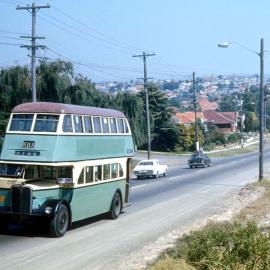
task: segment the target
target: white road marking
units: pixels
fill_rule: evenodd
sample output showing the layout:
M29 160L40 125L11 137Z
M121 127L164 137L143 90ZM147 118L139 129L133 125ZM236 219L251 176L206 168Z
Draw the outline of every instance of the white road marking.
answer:
M129 189L134 189L142 187L146 185L147 184L141 184L143 185L134 186L136 187L132 187Z

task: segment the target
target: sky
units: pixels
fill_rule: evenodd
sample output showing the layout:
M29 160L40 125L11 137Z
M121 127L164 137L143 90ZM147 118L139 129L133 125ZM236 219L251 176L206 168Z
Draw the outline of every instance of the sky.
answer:
M39 10L37 14L37 35L47 37L38 43L46 45L49 49L38 51L38 56L42 58L46 57L50 60L61 59L72 61L76 72L88 77L94 81L99 82L111 80L124 81L143 77L143 63L141 58L136 58L131 56L140 54L144 51L157 54L147 58L147 66L148 76L156 79L173 79L190 78L193 71L199 76L239 74L259 74L259 56L236 44L232 44L226 49L217 48L217 43L225 41L238 43L256 52L260 52L260 40L264 37L265 51L265 73L269 75L270 59L268 53L270 46L270 18L269 14L270 6L270 0L132 0L78 0L74 1L66 0L54 0L49 2L35 1L40 5L50 4L51 8ZM24 6L33 2L25 0L0 0L0 66L11 66L17 64L30 65L29 51L19 46L23 44L29 44L29 41L17 39L22 35L31 35L31 14L25 10L16 10L17 5Z

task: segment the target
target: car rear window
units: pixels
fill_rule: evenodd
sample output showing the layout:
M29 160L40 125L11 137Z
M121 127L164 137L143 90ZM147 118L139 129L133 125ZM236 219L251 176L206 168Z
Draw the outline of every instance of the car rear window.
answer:
M139 165L153 165L153 162L146 161L144 162L140 162Z

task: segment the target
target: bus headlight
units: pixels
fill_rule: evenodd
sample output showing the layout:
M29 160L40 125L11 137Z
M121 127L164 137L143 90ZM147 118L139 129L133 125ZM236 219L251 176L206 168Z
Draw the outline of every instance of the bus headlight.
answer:
M45 212L47 215L51 214L52 210L52 207L45 207Z

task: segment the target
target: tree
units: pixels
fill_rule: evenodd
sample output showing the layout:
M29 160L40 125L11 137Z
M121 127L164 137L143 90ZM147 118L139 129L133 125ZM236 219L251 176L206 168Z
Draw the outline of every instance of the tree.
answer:
M152 142L152 149L157 150L173 151L178 141L178 130L172 120L173 113L173 109L169 106L169 102L167 97L166 97L165 93L158 89L156 85L152 84L148 87L149 103L149 107L151 124ZM145 103L145 93L143 90L139 95Z
M229 95L231 96L223 96L219 104L219 110L222 112L232 112L236 110L236 106L235 108L236 103L233 96Z

